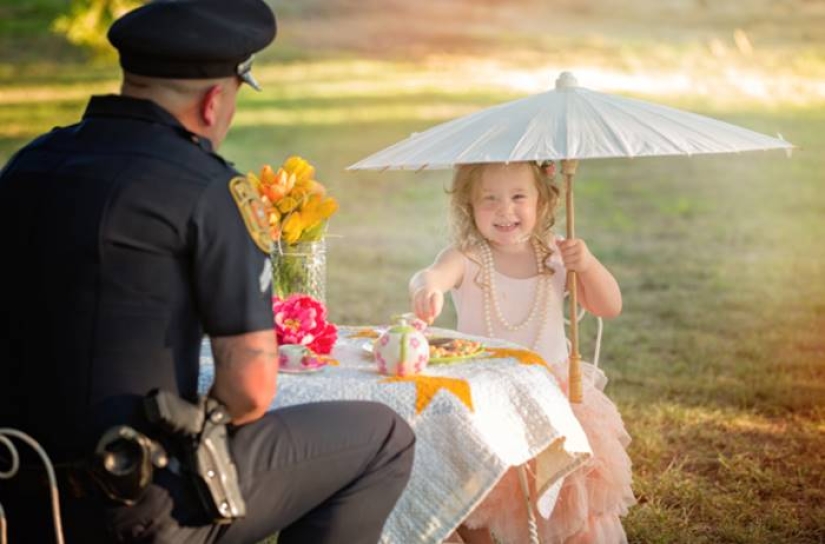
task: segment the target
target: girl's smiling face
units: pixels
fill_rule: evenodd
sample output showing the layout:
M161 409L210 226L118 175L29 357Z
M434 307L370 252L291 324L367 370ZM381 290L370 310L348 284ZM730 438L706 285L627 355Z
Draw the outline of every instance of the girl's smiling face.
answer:
M478 230L484 238L494 245L507 245L523 243L529 239L535 228L538 202L538 192L532 170L524 164L513 164L509 165L494 165L484 168L473 195L473 217Z

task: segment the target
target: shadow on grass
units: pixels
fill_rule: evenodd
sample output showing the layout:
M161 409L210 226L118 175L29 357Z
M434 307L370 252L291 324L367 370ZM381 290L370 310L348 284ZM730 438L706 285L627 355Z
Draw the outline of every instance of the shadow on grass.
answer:
M687 407L680 403L661 401L647 405L635 404L624 408L625 419L633 422L636 438L630 450L634 460L638 506L632 510L626 524L631 542L734 542L767 543L779 542L818 543L825 528L825 461L818 453L822 440L816 425L803 418L769 419L754 416L746 411L708 407Z

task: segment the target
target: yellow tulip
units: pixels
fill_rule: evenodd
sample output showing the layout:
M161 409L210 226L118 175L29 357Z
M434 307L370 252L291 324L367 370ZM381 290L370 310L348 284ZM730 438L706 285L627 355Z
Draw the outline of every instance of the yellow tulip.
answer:
M320 207L321 213L325 219L331 217L338 209L338 203L334 198L330 197L325 199L321 202Z
M284 163L283 168L289 172L295 175L296 180L300 183L310 180L314 177L315 171L314 167L309 162L298 156L290 156Z
M284 241L289 244L293 244L298 241L304 229L304 224L301 212L295 211L287 216L282 225L282 232Z
M320 212L320 197L317 195L310 195L302 211L304 218L305 225L309 226L313 226L323 219L323 218Z
M287 214L292 212L299 207L300 201L296 199L291 196L287 196L281 200L277 203L277 208L281 214Z
M260 180L254 173L250 172L247 174L247 178L250 182L253 187L256 191L260 192L261 186L262 184Z
M303 204L306 198L310 193L307 187L300 185L296 184L295 188L290 192L289 196L297 202L299 207Z
M281 215L276 208L271 208L267 210L268 212L269 225L279 225L281 222Z
M305 204L301 210L303 226L305 231L316 229L319 225L331 216L337 209L337 202L332 198L325 198L318 194L314 194L309 196Z
M313 194L318 194L322 195L322 196L326 194L326 187L316 180L310 180L309 188L309 192Z

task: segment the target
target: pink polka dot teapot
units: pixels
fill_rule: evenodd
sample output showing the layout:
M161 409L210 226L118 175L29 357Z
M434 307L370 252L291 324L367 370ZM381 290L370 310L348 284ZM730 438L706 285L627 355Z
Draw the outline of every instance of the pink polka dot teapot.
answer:
M426 368L429 358L429 344L423 332L426 327L426 323L416 318L411 313L392 317L393 325L374 342L373 349L379 372L389 375L406 376L419 373Z

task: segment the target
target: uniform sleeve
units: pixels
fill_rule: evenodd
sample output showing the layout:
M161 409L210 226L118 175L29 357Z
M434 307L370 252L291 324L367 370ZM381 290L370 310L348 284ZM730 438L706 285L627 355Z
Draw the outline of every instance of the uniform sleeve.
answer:
M193 276L196 299L205 333L212 336L234 335L273 328L273 319L271 305L271 267L268 256L254 241L245 224L241 211L231 195L228 178L224 183L217 182L210 185L201 196L192 217L192 229L194 240Z

